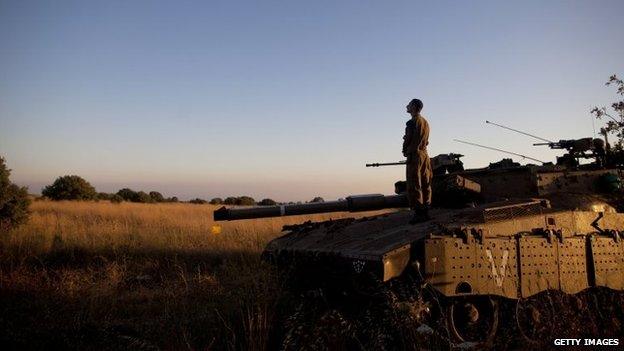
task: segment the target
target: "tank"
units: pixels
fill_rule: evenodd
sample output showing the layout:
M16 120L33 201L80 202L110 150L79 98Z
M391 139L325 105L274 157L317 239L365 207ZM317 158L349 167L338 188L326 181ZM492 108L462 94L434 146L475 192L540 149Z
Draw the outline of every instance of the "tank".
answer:
M337 296L340 304L356 302L362 296L392 296L393 301L419 302L416 318L449 338L451 343L472 342L491 346L510 322L524 341L538 344L551 335L557 313L548 302L553 293L562 295L570 305L583 306L591 303L585 292L594 288L610 293L624 291L624 214L622 210L621 170L597 164L571 168L560 165L521 165L504 161L479 169L464 169L457 164L452 172L437 172L434 178L434 205L428 221L410 225L411 212L406 209L407 203L402 182L395 184L396 195L370 195L352 196L343 201L237 209L221 208L214 213L215 220L230 220L339 211L360 211L388 209L388 213L356 219L342 219L284 227L283 234L266 245L263 257L269 262L294 271L294 280L304 281L307 291L318 291L325 296ZM621 318L612 328L622 335ZM615 294L604 301L615 301Z

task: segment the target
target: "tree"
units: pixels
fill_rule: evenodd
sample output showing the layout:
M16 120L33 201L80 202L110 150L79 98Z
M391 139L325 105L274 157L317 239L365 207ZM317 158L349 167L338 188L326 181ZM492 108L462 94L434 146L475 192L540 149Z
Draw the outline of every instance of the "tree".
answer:
M216 198L211 199L209 203L214 205L218 205L223 204L223 200L220 198L216 197Z
M28 220L30 214L29 209L30 201L26 187L20 187L10 181L10 172L11 170L6 167L4 158L0 157L0 232L7 231L24 223Z
M190 200L189 203L196 204L205 204L209 203L205 200L200 198L197 198Z
M263 206L273 206L277 204L276 201L273 200L268 198L266 198L262 200L258 203L258 205Z
M153 202L164 202L165 200L163 196L160 192L155 191L151 191L149 194Z
M595 107L589 112L601 121L606 116L608 119L605 126L601 128L601 135L615 134L618 140L614 145L616 149L620 150L624 149L624 80L619 79L614 73L605 84L607 86L614 85L617 89L617 95L620 95L619 100L611 104L611 109L614 111L610 111L605 107Z
M117 194L118 195L124 199L125 201L129 201L136 202L137 196L137 192L134 191L134 190L127 188L123 188L118 191Z
M237 201L237 198L233 197L228 197L224 200L224 204L229 205L235 205Z
M178 197L174 196L172 197L170 197L165 200L166 202L175 203L179 202L179 201Z
M67 176L58 177L53 184L46 186L42 191L42 195L54 200L93 200L97 199L97 193L94 187L84 179L76 175L65 175Z
M321 203L326 201L321 197L315 197L315 198L310 201L310 202L315 203Z
M242 197L238 197L235 203L237 205L247 206L251 206L256 204L256 201L252 198L248 196L240 196Z

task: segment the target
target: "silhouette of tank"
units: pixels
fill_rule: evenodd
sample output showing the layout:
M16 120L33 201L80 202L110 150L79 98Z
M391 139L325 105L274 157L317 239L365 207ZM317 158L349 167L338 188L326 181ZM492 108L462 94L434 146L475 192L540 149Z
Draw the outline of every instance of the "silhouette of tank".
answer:
M403 291L410 290L405 298L426 301L419 317L433 325L443 325L454 341L492 342L499 328L500 315L514 321L522 336L532 342L540 340L556 316L544 304L541 293L554 290L575 296L588 288L601 287L619 291L624 290L624 215L622 211L621 169L604 167L602 162L578 167L548 164L523 166L506 160L480 169L468 169L454 165L455 172L437 172L434 178L435 208L430 211L431 220L414 225L408 224L412 214L405 209L407 201L400 182L395 185L397 195L365 195L348 197L343 201L248 208L218 209L214 214L215 220L230 220L342 211L362 211L397 208L387 213L356 219L342 219L284 227L283 235L271 241L263 253L264 258L282 267L296 268L297 276L313 286L326 291L370 291L361 286L389 287ZM438 159L460 160L456 154ZM510 304L514 308L501 308Z

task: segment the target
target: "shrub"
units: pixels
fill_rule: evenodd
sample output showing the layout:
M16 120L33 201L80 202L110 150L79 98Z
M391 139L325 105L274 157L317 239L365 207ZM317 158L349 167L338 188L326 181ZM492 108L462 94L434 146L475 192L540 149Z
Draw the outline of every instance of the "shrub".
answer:
M217 197L218 198L215 198L211 199L209 203L214 205L218 205L223 204L223 200L222 199Z
M99 192L97 195L97 199L100 200L110 200L111 198L114 194L111 194L103 192Z
M147 193L143 191L140 191L136 193L136 197L135 202L144 203L150 203L154 202L151 196Z
M138 192L128 188L122 188L117 193L123 200L133 202L141 203L145 203L164 202L165 200L162 194L156 191L151 191L149 194L143 191L138 191ZM174 201L171 202L177 202L177 197L170 198L176 200Z
M97 199L97 194L95 188L88 182L82 178L76 175L66 175L56 179L53 184L46 186L43 190L41 194L53 200L93 200Z
M310 202L315 203L321 203L326 201L321 197L315 197L315 198L310 201Z
M160 192L155 191L151 191L149 194L153 202L164 202L165 200L163 196Z
M7 230L7 231L24 223L27 221L30 213L29 210L30 200L26 187L20 187L12 183L9 178L10 176L10 170L6 167L4 158L0 157L0 232Z
M251 206L256 204L256 201L252 198L248 196L240 196L242 197L238 197L235 203L236 205Z
M271 199L267 198L262 200L258 203L258 205L263 206L273 206L277 204L277 202Z
M137 196L137 192L134 191L134 190L127 188L123 188L118 191L117 194L125 200L127 201L131 201L136 202Z
M198 198L197 198L190 200L189 203L196 204L205 204L209 203L205 200Z
M112 194L109 200L113 203L120 203L125 200L119 195L117 194Z
M224 204L231 205L235 205L237 201L237 198L233 197L228 197L224 200Z
M179 201L178 197L174 196L172 197L170 197L165 200L166 202L175 203L179 202Z

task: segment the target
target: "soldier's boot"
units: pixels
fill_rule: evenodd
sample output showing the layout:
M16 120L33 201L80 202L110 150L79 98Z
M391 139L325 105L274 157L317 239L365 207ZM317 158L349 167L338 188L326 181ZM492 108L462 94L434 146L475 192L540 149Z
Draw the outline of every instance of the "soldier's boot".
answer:
M422 218L419 210L415 209L417 210L413 210L413 215L409 222L409 224L416 224L422 222Z
M431 217L429 215L429 205L425 205L423 209L422 210L422 215L425 221L431 220Z
M412 219L408 222L411 224L416 224L427 221L429 218L426 209L414 209L413 211L414 213Z
M423 206L422 208L418 208L413 210L414 214L412 218L409 223L411 224L415 224L425 222L431 219L431 218L428 213L429 206Z

